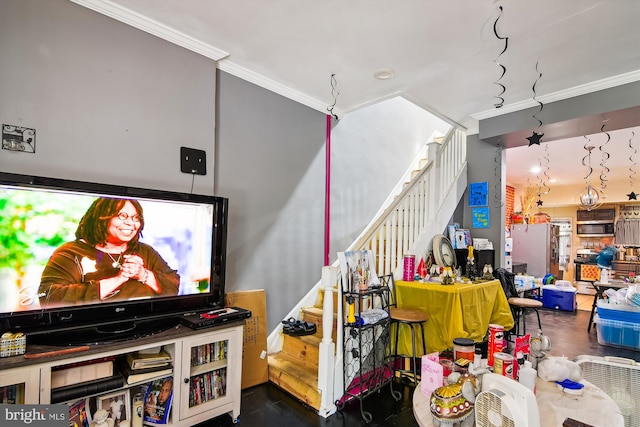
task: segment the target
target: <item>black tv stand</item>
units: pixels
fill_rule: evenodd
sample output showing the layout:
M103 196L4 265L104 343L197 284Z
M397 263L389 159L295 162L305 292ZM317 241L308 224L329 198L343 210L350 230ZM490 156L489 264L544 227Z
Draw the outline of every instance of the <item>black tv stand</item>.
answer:
M125 341L154 335L177 326L180 322L178 316L169 316L160 318L148 318L129 320L111 323L107 323L64 329L53 331L29 334L27 339L29 344L37 344L55 346L71 346L104 344Z

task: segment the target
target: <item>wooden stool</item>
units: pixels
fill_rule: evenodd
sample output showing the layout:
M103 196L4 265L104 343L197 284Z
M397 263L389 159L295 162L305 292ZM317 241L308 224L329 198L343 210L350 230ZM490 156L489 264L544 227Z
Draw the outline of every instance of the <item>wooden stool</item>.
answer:
M391 355L393 362L394 378L397 371L401 371L401 375L409 370L403 369L397 369L397 362L400 357L411 357L412 368L411 371L413 375L412 381L417 385L422 363L418 362L420 355L417 354L415 328L419 325L421 333L423 355L426 354L426 347L423 323L428 320L427 314L419 310L400 308L397 307L396 289L392 274L381 277L382 284L390 287L392 291L391 293L391 299L389 307L389 317L391 321L391 325L396 324L396 330L395 345ZM402 355L398 354L398 343L400 328L401 324L409 327L411 331L412 345L412 351L411 355Z
M508 298L508 302L514 314L515 330L517 336L526 335L526 310L531 309L535 311L537 317L539 330L542 330L542 328L538 309L543 307L542 302L531 298L512 297ZM522 333L520 333L520 319L522 319Z

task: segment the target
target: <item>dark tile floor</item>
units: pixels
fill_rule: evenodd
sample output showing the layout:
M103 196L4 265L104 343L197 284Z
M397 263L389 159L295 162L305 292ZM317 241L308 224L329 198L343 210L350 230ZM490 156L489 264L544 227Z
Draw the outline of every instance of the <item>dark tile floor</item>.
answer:
M249 426L310 427L325 427L352 426L364 424L361 417L359 405L355 402L350 403L341 411L325 419L286 393L271 384L267 383L247 389L242 392L242 406L240 420L240 425ZM640 351L603 346L598 343L596 328L587 333L587 328L590 311L578 311L574 313L542 309L540 312L543 331L550 338L552 345L551 350L547 354L551 356L565 356L572 359L580 355L615 356L629 358L640 362ZM418 425L413 416L412 407L413 386L394 381L394 389L402 393L401 401L395 401L389 391L389 387L385 387L376 394L370 396L364 402L364 408L372 414L373 418L367 427L412 427ZM228 427L234 425L230 417L225 415L198 425L198 427ZM532 312L527 317L527 325L529 332L534 332L537 321Z

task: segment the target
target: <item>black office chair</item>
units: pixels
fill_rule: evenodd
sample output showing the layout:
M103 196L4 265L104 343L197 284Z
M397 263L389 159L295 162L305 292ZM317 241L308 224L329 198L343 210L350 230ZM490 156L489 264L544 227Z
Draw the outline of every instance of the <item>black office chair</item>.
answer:
M395 346L392 350L391 356L393 361L394 375L395 378L396 372L400 372L400 377L406 377L408 372L413 373L412 381L417 384L421 369L421 365L416 346L415 326L419 326L421 331L422 345L423 355L426 354L426 347L424 329L423 323L428 320L427 314L419 310L400 308L397 307L397 300L395 284L392 273L381 277L381 284L388 286L391 290L391 299L389 309L389 316L391 321L391 325L396 324ZM412 343L412 355L402 355L398 354L398 339L401 324L409 327L411 331ZM408 356L411 360L411 369L405 369L405 366L398 370L398 362Z
M542 302L531 298L520 297L516 290L514 280L515 274L503 268L499 268L494 271L494 277L500 280L504 292L506 296L514 318L514 327L510 332L520 336L526 334L526 314L529 309L533 310L537 317L538 325L540 332L542 329L540 317L538 309L543 307ZM522 323L522 331L520 326Z

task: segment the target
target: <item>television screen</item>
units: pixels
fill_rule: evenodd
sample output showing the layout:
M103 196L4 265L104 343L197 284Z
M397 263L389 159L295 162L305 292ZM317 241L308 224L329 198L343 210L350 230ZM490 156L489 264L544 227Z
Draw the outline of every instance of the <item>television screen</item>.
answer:
M224 305L224 276L225 268L227 199L220 197L168 192L2 173L0 177L0 320L3 330L49 332L58 328L86 327L87 323L104 324L125 320L148 319L201 308L219 307Z

